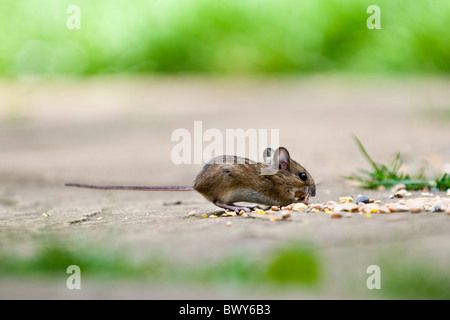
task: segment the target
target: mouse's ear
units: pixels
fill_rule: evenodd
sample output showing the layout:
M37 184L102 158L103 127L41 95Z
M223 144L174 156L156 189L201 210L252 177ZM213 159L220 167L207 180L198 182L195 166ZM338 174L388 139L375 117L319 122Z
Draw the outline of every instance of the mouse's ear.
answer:
M274 152L275 151L271 148L269 147L264 150L263 155L264 162L268 163L270 159L273 158Z
M289 153L286 148L282 147L280 147L275 151L274 158L274 163L277 164L278 162L278 168L281 169L289 169L290 161L290 157Z

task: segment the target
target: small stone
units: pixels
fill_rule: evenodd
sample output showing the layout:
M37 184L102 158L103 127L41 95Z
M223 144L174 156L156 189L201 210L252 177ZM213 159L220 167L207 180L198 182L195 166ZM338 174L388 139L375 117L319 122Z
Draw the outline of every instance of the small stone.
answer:
M364 195L360 195L362 196L359 196L355 202L357 204L362 203L366 203L366 204L370 203L370 198Z
M280 211L280 208L276 206L272 206L271 209L273 211Z
M337 218L342 218L342 214L338 212L335 212L330 215L332 219Z
M189 214L189 216L194 216L198 213L195 211L190 211Z
M351 212L347 212L345 215L346 218L351 218L352 217L352 213Z
M247 212L245 212L240 216L243 218L248 218L249 216Z
M210 218L217 218L219 216L215 215L210 215Z
M421 195L423 197L430 197L431 196L429 192L422 192Z
M272 216L271 218L270 216L270 220L274 222L275 220L276 222L276 218Z
M203 218L207 218L209 216L207 214L203 214L202 217Z
M227 221L226 224L227 227L229 227L233 224L229 221Z

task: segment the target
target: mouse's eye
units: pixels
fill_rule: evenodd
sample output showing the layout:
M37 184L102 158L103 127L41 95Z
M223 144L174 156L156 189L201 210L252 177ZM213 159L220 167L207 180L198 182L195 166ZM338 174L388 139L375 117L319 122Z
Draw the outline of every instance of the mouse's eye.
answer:
M307 175L305 173L301 172L300 174L299 172L299 177L302 181L306 181L307 179Z

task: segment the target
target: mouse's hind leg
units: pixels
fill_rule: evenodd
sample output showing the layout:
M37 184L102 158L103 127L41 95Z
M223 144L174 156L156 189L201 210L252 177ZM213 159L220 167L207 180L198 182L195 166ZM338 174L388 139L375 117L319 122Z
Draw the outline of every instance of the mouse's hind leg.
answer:
M245 210L243 211L249 212L256 208L261 208L257 205L252 205L244 206L233 204L225 204L217 201L213 203L219 207L226 209L231 210L238 212L241 210Z

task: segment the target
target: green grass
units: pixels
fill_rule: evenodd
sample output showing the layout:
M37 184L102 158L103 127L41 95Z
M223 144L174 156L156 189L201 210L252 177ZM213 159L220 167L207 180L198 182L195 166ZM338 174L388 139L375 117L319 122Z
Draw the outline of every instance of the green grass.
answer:
M402 163L399 151L395 156L393 160L387 165L377 163L373 160L357 137L354 134L353 137L360 151L372 167L372 171L358 168L359 174L353 174L345 177L346 179L360 182L361 186L368 189L375 189L381 186L388 188L400 183L404 184L408 190L419 190L425 187L436 188L442 191L447 190L450 186L450 176L445 172L442 177L426 178L423 173L424 171L424 167L417 174L413 175L406 173L400 171Z
M77 242L47 241L49 239L36 238L36 250L31 254L23 256L14 251L0 253L0 278L14 279L39 278L65 283L70 274L66 273L67 267L74 264L80 267L82 284L86 280L107 281L137 281L145 283L230 287L246 289L285 290L296 290L317 293L334 287L332 277L326 274L325 260L319 248L305 243L294 243L282 245L263 255L257 257L247 253L233 253L220 260L207 264L182 264L176 263L161 255L155 254L137 260L133 259L123 251L106 249L97 245ZM345 281L338 288L354 297L365 298L402 299L450 299L450 281L445 268L438 267L433 259L419 259L406 255L404 251L396 251L392 250L383 251L371 258L381 269L381 290L368 290L365 285L368 275L358 276L352 268L337 271Z
M26 276L33 277L68 277L66 270L69 265L76 265L80 267L83 277L88 277L107 280L132 279L144 279L148 281L207 284L267 285L275 287L289 285L315 287L320 283L321 277L320 257L312 247L300 244L283 247L268 254L263 261L246 255L234 254L212 264L200 266L196 265L186 266L174 263L160 255L155 255L139 261L133 261L123 252L107 250L80 244L63 245L44 241L31 256L22 256L12 253L0 255L0 277Z
M450 13L450 2L446 0L418 0L412 5L406 3L386 0L339 0L287 0L271 1L249 0L163 0L108 1L70 0L6 0L0 2L0 76L17 77L30 75L49 76L84 76L102 74L151 72L158 73L242 74L247 75L300 74L317 72L398 73L448 73L450 69L450 34L447 30ZM367 6L377 4L381 10L381 30L369 30L366 26ZM66 26L68 5L79 5L81 12L81 30L69 30Z
M450 278L448 274L448 268L438 264L432 259L428 260L409 255L403 250L391 250L381 253L378 259L381 272L381 293L385 298L392 299L411 299L446 300L450 299Z

